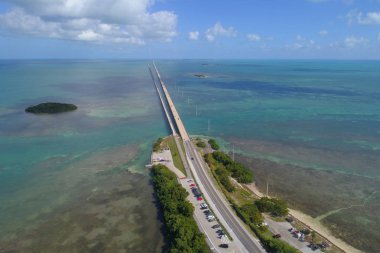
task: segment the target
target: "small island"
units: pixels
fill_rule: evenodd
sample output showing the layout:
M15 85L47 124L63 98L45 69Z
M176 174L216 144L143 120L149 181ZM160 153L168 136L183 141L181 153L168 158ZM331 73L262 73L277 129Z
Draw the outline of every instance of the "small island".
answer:
M72 104L58 103L50 102L46 102L48 103L43 103L33 106L31 106L25 109L26 112L37 114L53 114L66 112L73 111L77 109L77 106Z
M194 74L195 77L202 78L206 78L207 76L203 74Z

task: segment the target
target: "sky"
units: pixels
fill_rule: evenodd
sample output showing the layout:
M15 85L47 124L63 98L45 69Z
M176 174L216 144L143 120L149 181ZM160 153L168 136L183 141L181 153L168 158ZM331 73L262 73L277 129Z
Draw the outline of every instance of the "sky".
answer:
M190 59L194 58L249 59L373 59L380 60L380 0L155 0L10 0L4 1L0 0L0 59L23 59L78 58L82 59L117 58L137 58L152 59L169 58Z

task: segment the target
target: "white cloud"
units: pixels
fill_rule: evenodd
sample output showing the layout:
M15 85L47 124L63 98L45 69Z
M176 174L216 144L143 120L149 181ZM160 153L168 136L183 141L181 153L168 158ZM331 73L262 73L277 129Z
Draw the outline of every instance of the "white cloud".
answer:
M350 11L346 16L348 20L349 24L356 23L365 25L369 25L373 24L376 25L380 25L380 12L368 12L365 14L356 10L352 10L354 11Z
M220 36L229 37L235 37L237 34L236 30L232 27L224 28L218 21L214 26L206 30L205 35L207 40L210 42L214 41L216 37Z
M247 37L250 41L256 41L256 42L261 40L262 39L260 35L256 34L248 34Z
M296 37L296 40L301 41L301 40L305 40L306 39L302 36L298 34Z
M199 36L199 32L197 31L191 31L190 33L189 31L188 38L191 40L198 40Z
M350 37L346 37L344 42L346 47L351 48L356 47L358 45L364 45L368 43L368 39L364 38L365 37L360 37L348 36Z
M149 12L149 7L153 5L154 0L115 0L111 1L93 0L57 0L53 1L41 0L14 0L10 2L16 6L11 10L0 15L0 29L15 33L24 34L41 37L76 40L103 42L111 42L137 44L143 44L148 40L152 40L169 41L176 36L177 16L175 13L167 11Z
M327 36L328 35L328 31L326 30L321 30L319 33L320 36L323 37Z
M102 39L103 37L103 35L97 33L92 30L85 30L87 31L83 31L77 36L79 40L88 41L98 41Z
M296 38L296 42L293 44L285 46L290 49L296 50L303 49L312 49L317 50L321 49L320 45L317 44L314 40L308 39L300 35L297 35Z

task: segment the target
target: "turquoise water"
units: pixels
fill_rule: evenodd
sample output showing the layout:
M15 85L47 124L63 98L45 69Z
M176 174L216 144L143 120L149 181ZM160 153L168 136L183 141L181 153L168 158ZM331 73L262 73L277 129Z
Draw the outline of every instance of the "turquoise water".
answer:
M151 206L149 215L156 219L156 212L150 196L151 190L148 180L148 172L143 165L148 161L151 143L157 138L168 134L158 99L146 67L147 61L89 61L83 60L11 61L1 60L0 65L0 186L0 234L7 239L3 244L12 243L12 238L26 227L32 229L50 219L39 217L41 213L46 212L52 215L76 200L76 192L91 192L109 178L98 172L105 166L110 170L106 173L110 178L125 170L133 171L125 178L132 178L131 184L140 185L139 192L130 192L128 196L136 201L145 200ZM224 142L225 149L230 149L233 142L237 151L246 156L266 159L285 164L298 165L312 170L337 172L362 178L380 179L380 88L380 61L306 61L164 60L156 62L190 134L213 136ZM79 109L75 112L58 115L33 115L24 113L24 107L46 101L68 102L78 105ZM84 167L95 168L87 177L75 177ZM150 222L145 229L159 233L159 222ZM139 204L129 216L147 209L145 204ZM143 228L132 236L144 236ZM195 78L196 73L206 74L206 78ZM124 150L132 157L124 157ZM21 213L23 203L28 205ZM152 241L153 248L160 244Z
M169 89L175 94L174 98L188 128L191 133L206 134L228 139L257 140L265 142L301 147L312 150L317 149L323 152L339 152L339 157L325 161L308 153L297 157L292 154L283 153L277 149L270 152L255 150L257 154L263 157L273 156L280 160L297 164L304 164L316 168L380 178L378 152L380 141L380 92L379 88L380 72L380 62L364 61L220 61L182 61L181 64L167 61L159 62L164 76L169 80ZM205 73L209 78L194 78L191 73ZM198 116L195 115L195 104L198 108ZM208 131L208 120L210 120L210 131Z

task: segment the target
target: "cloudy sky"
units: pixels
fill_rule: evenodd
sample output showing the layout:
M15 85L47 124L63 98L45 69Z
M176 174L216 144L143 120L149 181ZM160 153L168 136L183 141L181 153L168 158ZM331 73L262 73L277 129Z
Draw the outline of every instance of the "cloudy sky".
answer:
M12 0L4 1L0 0L0 58L251 58L284 59L288 58L353 59L380 59L380 0L191 0Z

